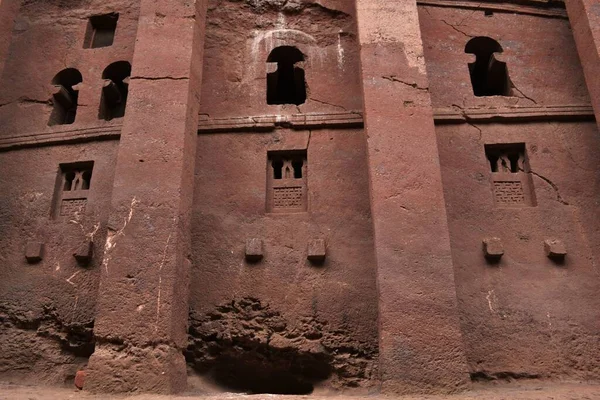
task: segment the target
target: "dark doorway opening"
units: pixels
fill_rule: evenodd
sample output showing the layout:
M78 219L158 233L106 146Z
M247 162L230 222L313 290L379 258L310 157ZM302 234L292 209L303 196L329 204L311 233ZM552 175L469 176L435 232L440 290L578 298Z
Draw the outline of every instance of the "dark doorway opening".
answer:
M58 73L52 80L52 84L56 87L57 91L53 96L52 100L53 106L53 110L48 123L49 126L57 125L70 124L74 123L76 117L78 102L78 91L73 88L83 81L82 75L77 69L71 68L67 68Z
M503 50L498 42L488 37L477 37L470 40L466 45L465 52L476 56L475 62L469 64L469 70L473 89L475 96L510 96L512 87L509 77L506 63L499 61L495 58L494 53L501 53Z
M84 41L84 48L99 48L111 46L113 44L119 16L119 14L113 13L109 14L94 16L90 17Z
M288 46L282 46L274 49L270 54L267 60L268 63L277 63L277 71L267 74L267 104L272 105L292 104L299 105L306 102L306 91L305 70L295 64L305 61L304 55L296 47Z
M131 66L129 62L125 61L121 61L110 64L104 71L102 77L105 81L102 91L99 113L99 119L110 120L123 117L125 113L128 91L128 83L131 72Z

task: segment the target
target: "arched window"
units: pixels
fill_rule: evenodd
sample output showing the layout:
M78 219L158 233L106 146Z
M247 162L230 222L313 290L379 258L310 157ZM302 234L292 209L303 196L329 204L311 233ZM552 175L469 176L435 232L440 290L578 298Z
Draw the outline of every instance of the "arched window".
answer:
M281 46L274 49L270 54L267 60L268 63L277 63L277 71L267 74L267 103L271 105L292 104L299 105L305 103L306 99L306 89L305 74L304 70L296 65L296 64L305 60L304 56L301 51L295 47L289 46Z
M496 60L494 53L501 53L503 50L500 44L496 41L487 37L475 37L468 42L464 52L477 56L475 62L469 64L469 68L473 89L475 96L510 96L512 86L509 77L506 63Z
M99 112L99 119L110 120L114 118L119 118L124 117L128 93L128 88L129 78L131 74L131 66L129 62L125 61L121 61L110 64L104 71L102 77L105 81L102 91Z
M53 96L52 100L53 106L53 110L48 125L52 126L54 125L71 124L75 121L77 109L78 91L74 87L83 81L81 73L77 69L69 68L61 71L53 78L52 83L58 90Z

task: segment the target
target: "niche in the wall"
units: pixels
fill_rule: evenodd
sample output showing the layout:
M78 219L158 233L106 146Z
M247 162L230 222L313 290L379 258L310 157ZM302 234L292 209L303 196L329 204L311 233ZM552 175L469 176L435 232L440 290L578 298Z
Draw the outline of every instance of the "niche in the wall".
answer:
M53 213L54 218L64 217L69 218L76 218L84 214L87 204L92 180L92 176L94 161L81 162L65 164L60 164L55 191Z
M307 91L304 69L296 64L306 61L304 55L300 50L295 47L289 46L281 46L274 49L268 57L267 63L276 63L277 67L276 71L267 74L267 104L272 105L277 105L290 104L299 105L305 103Z
M500 207L517 207L536 206L535 194L524 143L517 143L515 144L503 144L485 145L485 151L491 173L491 181L495 204Z
M76 86L83 81L82 75L77 69L71 68L67 68L58 73L53 79L52 83L57 90L52 99L53 108L48 125L51 126L56 125L71 124L75 122L78 102L78 91Z
M267 178L267 212L282 213L303 212L307 210L308 197L307 188L307 153L305 149L300 151L276 151L268 153Z
M468 42L465 48L465 53L474 54L476 58L475 62L468 64L473 91L475 96L511 96L512 92L512 85L510 80L506 63L497 60L494 54L503 52L501 45L495 40L488 37L475 37Z
M99 119L110 120L124 117L128 93L129 78L131 74L131 66L129 62L125 61L120 61L111 64L105 69L102 75L104 82L101 97L99 112Z
M107 14L89 17L84 43L84 48L99 48L111 46L113 44L119 16L120 15L116 13Z

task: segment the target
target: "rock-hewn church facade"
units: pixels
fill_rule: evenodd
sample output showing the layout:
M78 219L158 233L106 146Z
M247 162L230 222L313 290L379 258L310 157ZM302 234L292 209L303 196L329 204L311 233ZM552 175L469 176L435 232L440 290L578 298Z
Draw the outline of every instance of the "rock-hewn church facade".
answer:
M507 0L503 1L417 0L0 0L0 378L77 385L93 392L176 392L207 382L229 391L298 394L338 390L392 393L449 392L467 389L472 381L504 379L596 379L600 377L600 141L596 119L600 112L600 7L596 0Z

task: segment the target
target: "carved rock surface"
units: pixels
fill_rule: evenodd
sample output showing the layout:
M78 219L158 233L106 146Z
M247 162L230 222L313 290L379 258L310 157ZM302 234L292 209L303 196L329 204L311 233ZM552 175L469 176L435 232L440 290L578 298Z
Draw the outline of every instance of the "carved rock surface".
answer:
M371 344L352 340L347 333L340 330L332 331L326 322L310 317L301 318L296 325L289 323L281 313L253 298L243 298L217 307L213 312L205 315L190 314L189 343L186 353L187 363L203 376L209 376L221 385L230 390L257 393L302 394L311 393L316 385L327 380L336 388L365 386L373 376L376 348Z

